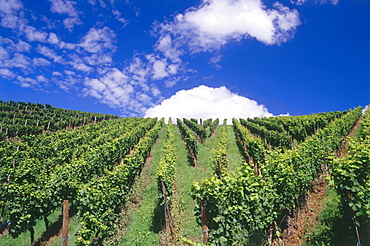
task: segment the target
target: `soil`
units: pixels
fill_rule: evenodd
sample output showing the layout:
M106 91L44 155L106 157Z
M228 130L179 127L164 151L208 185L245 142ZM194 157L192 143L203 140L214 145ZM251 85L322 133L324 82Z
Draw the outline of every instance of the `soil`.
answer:
M284 230L283 235L284 241L284 245L288 246L299 245L305 241L305 235L313 231L314 228L317 221L318 216L322 210L325 206L327 197L327 190L328 184L325 182L323 182L318 189L310 193L306 202L300 212L300 218L297 222L296 218L291 218L291 222L290 235L288 239L286 239L287 234L287 230Z
M288 246L301 245L305 240L304 236L313 231L317 222L318 216L325 206L327 198L327 191L328 185L325 179L321 178L314 188L309 194L306 203L300 206L304 206L304 208L301 208L300 217L297 222L296 218L292 217L290 222L292 226L290 228L290 235L287 239L287 230L285 229L282 234L283 241L275 240L273 243L274 246L281 245ZM349 138L350 137L352 138L360 123L362 116L354 123L348 135L345 139L341 144L339 148L335 153L336 158L343 158L347 153Z
M337 158L341 158L345 156L347 154L348 144L349 141L348 137L351 137L351 139L354 135L354 133L357 129L360 123L361 118L362 120L362 115L354 124L349 133L348 136L341 144L340 148L335 153Z

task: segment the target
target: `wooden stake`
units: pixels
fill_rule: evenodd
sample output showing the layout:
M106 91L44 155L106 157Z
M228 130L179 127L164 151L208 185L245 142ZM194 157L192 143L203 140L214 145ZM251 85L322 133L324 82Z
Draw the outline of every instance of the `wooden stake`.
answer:
M166 193L165 186L162 178L161 180L162 188L164 200L165 210L165 216L166 228L170 233L172 240L174 239L175 231L174 233L173 222L171 211L169 207Z
M202 219L202 226L203 242L205 244L207 244L208 240L208 226L206 212L204 208L204 202L202 199L200 202L200 207Z
M62 233L62 246L68 246L68 223L69 217L68 210L68 200L63 200L63 216Z

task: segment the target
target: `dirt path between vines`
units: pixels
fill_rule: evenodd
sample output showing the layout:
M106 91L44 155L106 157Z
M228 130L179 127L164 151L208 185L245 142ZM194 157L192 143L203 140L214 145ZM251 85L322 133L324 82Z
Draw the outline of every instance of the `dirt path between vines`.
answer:
M305 235L313 231L317 222L319 215L326 205L327 199L327 192L328 184L325 178L323 176L315 185L313 191L309 193L308 198L305 205L301 205L305 207L301 209L300 214L300 218L297 222L295 218L291 218L291 232L290 237L286 239L287 230L283 230L283 242L277 242L272 245L281 245L281 243L285 246L293 246L302 244L305 240ZM335 153L336 158L343 158L347 153L349 138L347 137L353 137L355 132L359 127L362 116L360 116L358 120L355 122L347 136L341 144L339 148Z

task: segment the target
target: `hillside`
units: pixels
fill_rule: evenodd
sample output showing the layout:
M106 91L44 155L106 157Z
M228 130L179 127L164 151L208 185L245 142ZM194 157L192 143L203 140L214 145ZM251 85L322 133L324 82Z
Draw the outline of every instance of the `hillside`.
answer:
M247 119L233 119L232 125L222 124L222 119L210 119L199 122L194 119L174 119L166 124L163 119L149 118L128 118L59 109L48 105L1 101L0 177L3 184L1 188L0 245L61 245L62 218L60 211L64 200L68 200L70 219L68 243L74 245L192 245L205 242L217 245L297 245L303 243L310 245L310 241L331 244L334 236L339 234L336 230L348 229L347 243L368 242L369 220L370 169L369 164L369 114L362 115L361 108L339 112L320 113L301 116L287 116ZM314 228L319 228L322 222L314 222L327 205L327 200L315 198L315 192L326 198L327 193L319 193L329 188L324 178L330 179L331 189L335 196L338 213L334 219L348 218L339 229L331 223L330 233L320 239L316 236L324 230L305 230L308 219ZM334 154L345 142L348 147L348 154L335 158ZM312 213L308 213L312 207L310 199L314 199L324 207ZM356 139L347 143L346 136L359 125Z

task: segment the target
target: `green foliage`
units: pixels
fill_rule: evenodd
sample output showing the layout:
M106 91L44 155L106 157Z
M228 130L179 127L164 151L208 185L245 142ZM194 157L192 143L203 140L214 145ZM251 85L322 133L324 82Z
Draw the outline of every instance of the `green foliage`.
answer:
M361 113L361 108L357 108L338 119L333 120L327 127L320 130L294 150L283 150L272 152L265 150L260 140L250 135L247 129L240 124L237 120L233 119L234 130L245 153L254 164L258 164L261 170L261 176L249 165L245 165L237 174L224 174L221 179L217 176L213 176L193 185L192 193L197 202L204 201L210 233L210 240L217 245L232 244L262 244L268 229L282 212L292 210L297 206L297 200L304 196L321 170L321 165L327 161L333 152L339 145Z
M303 246L308 246L331 245L335 246L348 245L356 245L357 240L355 235L352 220L348 216L344 215L345 208L341 205L341 200L336 191L330 187L329 187L327 192L327 196L325 206L318 216L317 224L314 226L314 230L305 236L305 243L303 243ZM308 230L312 229L311 227L307 227Z
M266 164L263 168L262 175L266 177L276 189L279 198L275 208L278 210L286 207L291 208L295 207L295 200L301 198L307 191L319 173L321 172L322 164L328 161L332 152L338 148L342 140L348 133L354 123L361 114L361 109L359 108L348 113L341 118L335 120L325 128L319 131L296 149L279 152L270 153L266 157Z
M194 164L198 157L198 152L197 141L196 137L194 135L193 131L191 131L189 127L183 123L180 119L177 119L177 125L188 149L190 158L194 161L193 162Z
M203 126L204 128L208 128L212 122L212 118L208 119L203 122Z
M363 117L361 122L362 128L362 134L355 140L351 140L349 143L347 155L343 158L334 160L332 173L333 179L333 183L341 197L343 203L349 207L354 218L358 224L362 233L369 235L370 226L370 120L369 109ZM365 239L370 243L370 238L369 236Z
M140 140L131 153L125 156L123 164L116 167L113 171L109 172L105 176L91 180L90 182L80 186L77 197L77 206L82 228L79 233L79 245L91 245L89 240L94 233L100 233L104 237L112 226L120 209L126 200L126 196L133 184L144 163L151 148L158 136L160 130L164 122L163 118Z
M229 144L227 137L226 123L220 128L220 139L207 139L218 143L209 156L209 145L198 144L194 132L204 140L207 136L205 129L208 125L211 133L217 129L220 120L205 120L203 127L192 121L183 120L194 129L192 130L178 118L177 124L192 159L198 160L198 149L207 151L208 155L201 158L200 163L207 161L213 163L215 174L199 183L193 183L192 193L197 202L204 201L207 213L212 243L219 245L244 244L252 244L263 245L269 226L288 209L293 210L297 204L297 199L302 198L308 191L324 165L332 158L333 153L340 145L354 123L361 114L361 107L347 112L335 112L296 117L275 117L245 121L233 119L233 128L241 150L249 162L234 173L227 173L228 160L227 156ZM40 135L23 135L22 140L0 141L0 209L4 211L2 215L4 219L13 220L8 229L11 236L16 237L25 231L33 231L36 221L46 218L59 207L63 199L69 199L72 206L78 207L81 226L78 235L80 245L89 245L93 236L102 237L107 236L115 221L118 212L127 199L127 195L141 170L151 148L156 139L164 121L155 119L126 118L126 119L105 120L96 124L91 124L73 129L50 132ZM352 210L357 224L365 233L369 231L370 202L370 123L368 113L362 120L362 130L357 139L350 142L347 157L335 160L332 180L343 202L342 207L346 206ZM176 153L173 126L169 121L166 141L163 147L163 154L156 173L157 181L163 181L168 196L172 198L176 158ZM13 102L6 103L0 102L3 112L9 109L15 124L26 124L15 115L36 115L36 111L43 111L42 117L50 121L45 112L50 109L57 115L58 110L49 105L31 105ZM300 144L290 148L291 139ZM249 130L240 123L249 126ZM81 117L76 122L84 121ZM56 126L50 123L49 128ZM250 131L259 136L255 137Z
M287 134L291 136L293 140L297 141L299 143L303 142L309 136L313 135L317 131L325 127L332 121L342 116L348 112L346 111L332 111L334 112L311 114L312 115L294 116L283 116L264 118L262 120L267 123L272 123L276 126L277 123L283 127ZM272 126L265 124L266 128L268 129Z
M197 124L198 123L192 120L188 120L184 118L183 121L189 128L195 132L202 142L207 136L206 131L206 130L201 126Z
M218 118L211 122L209 127L210 129L210 136L214 133L216 129L219 124L219 120Z
M221 138L219 142L216 147L212 150L213 160L214 169L217 176L222 177L223 173L227 172L228 162L226 155L227 157L228 144L226 122L222 125L221 132Z
M9 102L0 101L0 141L6 138L21 137L28 135L35 135L40 134L44 131L53 131L85 125L89 123L93 123L100 122L104 120L115 119L119 117L112 115L95 113L91 113L79 111L56 108L48 104L43 105L39 104L20 102L9 101Z
M273 212L275 196L272 187L259 176L254 175L253 169L245 164L237 174L225 174L220 180L217 176L213 176L198 183L193 183L192 194L199 204L202 199L207 213L209 232L211 242L217 245L230 245L234 244L241 245L248 243L249 237L253 235L253 239L260 238L262 241L265 234L265 230L273 221L277 213Z
M281 131L270 130L261 125L242 119L240 119L240 123L244 126L247 127L250 132L255 135L266 141L266 144L270 145L275 148L281 147L285 148L289 148L290 146L290 140L288 136L287 136L285 132Z
M262 166L265 161L265 155L266 149L262 142L260 138L256 138L251 135L248 130L244 127L234 118L231 120L233 121L233 125L236 136L243 150L244 154L250 163L251 165Z
M176 150L174 144L174 136L172 127L173 127L171 119L169 120L167 130L167 139L164 145L163 150L163 156L160 160L159 166L158 166L156 174L157 178L158 186L161 196L165 192L169 201L172 196L173 190L173 186L176 158ZM162 181L164 184L165 190L162 190Z
M0 176L3 184L0 188L1 201L0 205L4 208L7 215L12 222L9 227L9 233L14 237L27 230L32 231L36 220L47 216L60 206L63 199L69 199L73 206L79 203L79 190L94 178L108 173L112 170L114 165L119 163L123 155L127 154L130 150L157 121L156 119L131 119L106 121L99 124L88 126L74 130L67 130L51 134L45 134L35 137L34 142L29 139L25 141L11 142L3 145L2 151L6 154L6 158L2 158ZM150 132L146 134L148 143L156 139L156 135ZM116 191L115 189L105 191L102 197ZM159 125L153 129L160 129L163 119ZM87 191L93 187L87 187ZM106 216L102 216L103 221Z

